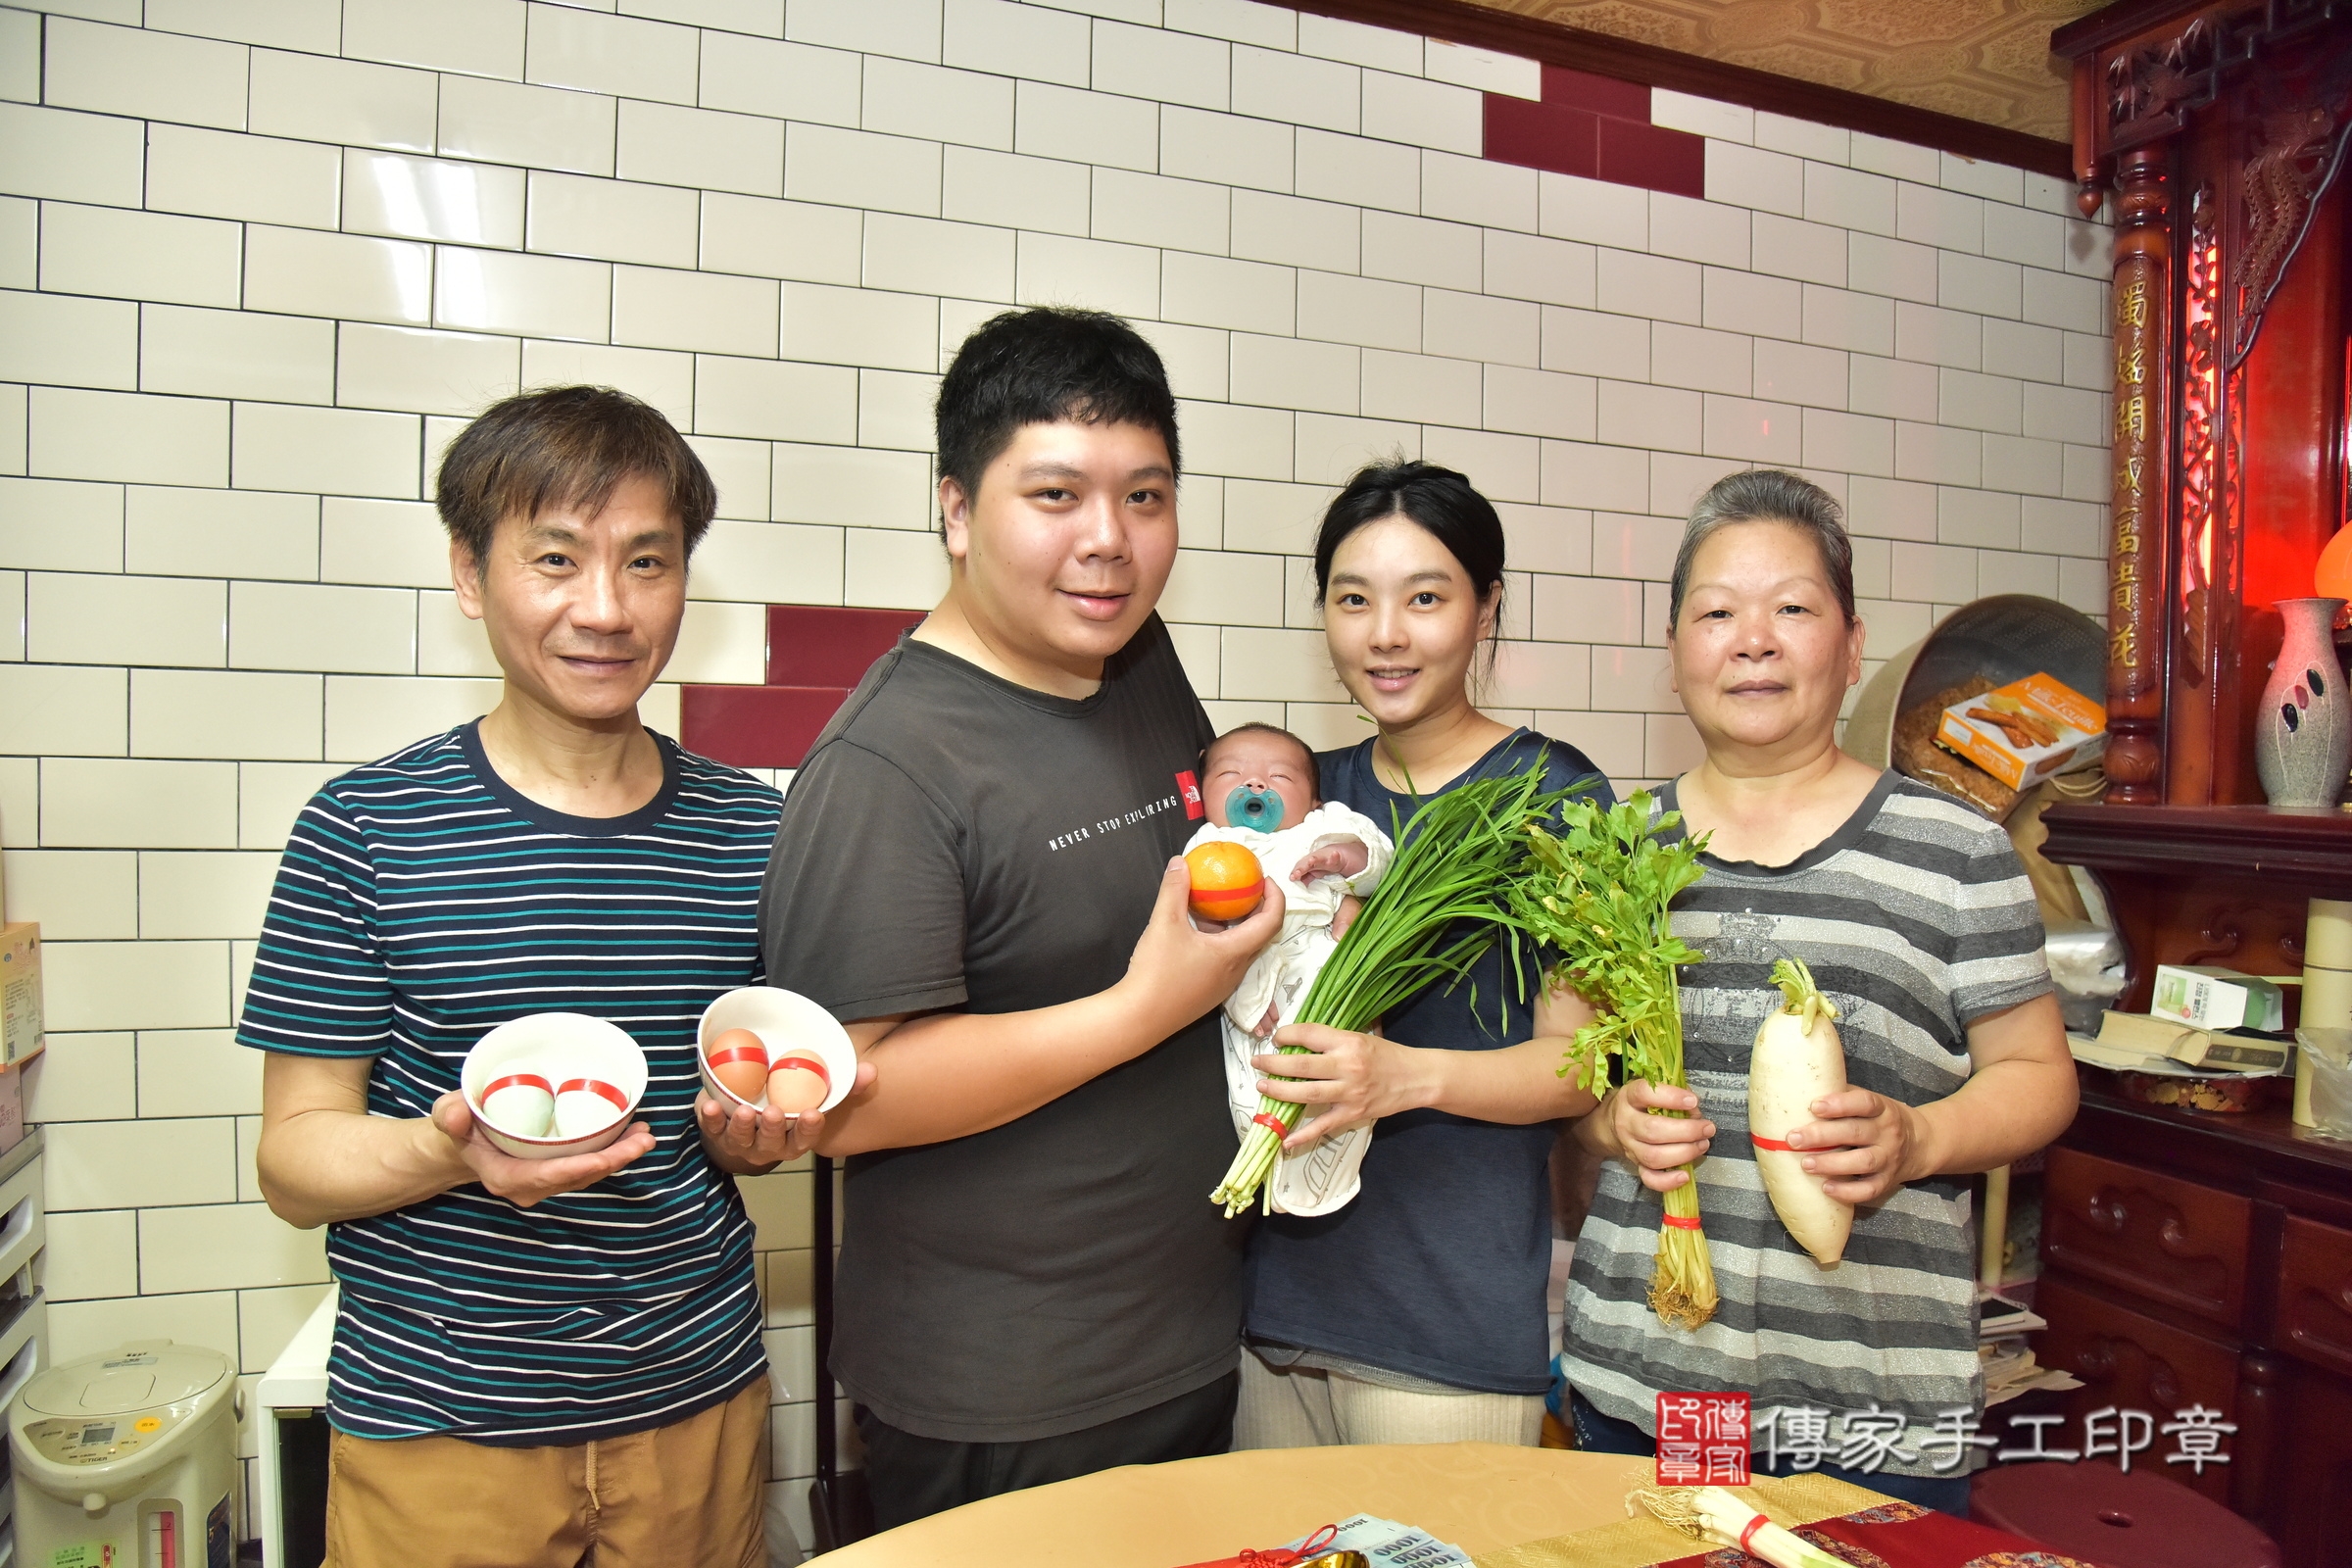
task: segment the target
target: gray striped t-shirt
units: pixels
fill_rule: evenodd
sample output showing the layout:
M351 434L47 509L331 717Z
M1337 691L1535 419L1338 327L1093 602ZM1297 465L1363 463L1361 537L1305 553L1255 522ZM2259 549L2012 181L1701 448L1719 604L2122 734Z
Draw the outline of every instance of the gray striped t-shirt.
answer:
M1703 879L1676 901L1671 929L1705 957L1680 970L1688 1081L1718 1131L1698 1171L1702 1219L1722 1304L1697 1332L1667 1329L1646 1304L1662 1203L1621 1160L1606 1161L1576 1250L1567 1298L1563 1375L1600 1410L1652 1432L1657 1393L1747 1391L1758 1418L1775 1407L1826 1408L1833 1440L1846 1412L1902 1411L1910 1459L1886 1458L1886 1471L1926 1475L1950 1464L1951 1443L1921 1451L1943 1410L1982 1412L1969 1187L1953 1177L1917 1181L1858 1214L1840 1263L1823 1271L1787 1233L1762 1188L1747 1136L1746 1072L1756 1027L1783 1000L1768 978L1776 957L1802 957L1837 1007L1849 1083L1915 1105L1950 1096L1968 1076L1967 1025L2050 991L2035 898L2007 836L1970 807L1888 771L1839 831L1786 867L1704 859ZM1658 808L1675 808L1670 786Z

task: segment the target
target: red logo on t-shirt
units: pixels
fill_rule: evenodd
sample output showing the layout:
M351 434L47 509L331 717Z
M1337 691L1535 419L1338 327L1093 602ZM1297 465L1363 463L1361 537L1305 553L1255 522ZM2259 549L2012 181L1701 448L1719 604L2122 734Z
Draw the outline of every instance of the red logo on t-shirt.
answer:
M1197 820L1202 819L1205 813L1200 787L1194 772L1186 770L1176 772L1175 777L1185 808L1188 819Z

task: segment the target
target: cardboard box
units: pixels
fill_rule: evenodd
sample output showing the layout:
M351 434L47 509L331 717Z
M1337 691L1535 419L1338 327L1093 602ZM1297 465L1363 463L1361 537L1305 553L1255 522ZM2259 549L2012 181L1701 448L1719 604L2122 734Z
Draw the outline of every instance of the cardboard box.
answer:
M34 921L0 925L0 1066L21 1063L40 1052L44 1046L39 926Z
M2105 709L2046 674L2037 673L1986 693L1950 704L1940 716L1936 741L2020 792L2055 774L2090 761L2102 754L2107 740Z
M2280 987L2272 981L2219 967L2160 965L2154 978L2150 1011L2156 1015L2213 1031L2245 1028L2274 1032L2283 1030L2283 998Z
M2105 1010L2096 1044L2105 1049L2165 1057L2188 1066L2208 1070L2276 1071L2284 1064L2291 1047L2283 1042L2219 1032L2149 1014L2132 1014Z
M21 1068L12 1066L0 1069L0 1153L4 1153L22 1142L25 1134L24 1074Z

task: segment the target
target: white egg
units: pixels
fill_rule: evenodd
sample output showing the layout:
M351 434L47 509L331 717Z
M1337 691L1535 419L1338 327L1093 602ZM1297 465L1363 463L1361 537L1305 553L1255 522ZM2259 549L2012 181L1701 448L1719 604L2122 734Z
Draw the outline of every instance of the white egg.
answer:
M560 1085L554 1099L554 1136L566 1139L584 1137L608 1128L626 1111L626 1097L611 1085L589 1079L570 1079Z

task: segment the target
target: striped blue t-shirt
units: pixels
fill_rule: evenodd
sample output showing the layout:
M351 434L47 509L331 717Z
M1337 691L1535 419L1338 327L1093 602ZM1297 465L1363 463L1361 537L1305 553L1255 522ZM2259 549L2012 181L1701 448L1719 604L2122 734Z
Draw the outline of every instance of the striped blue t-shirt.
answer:
M308 805L293 829L271 898L238 1035L245 1046L297 1055L374 1058L367 1089L370 1114L418 1118L458 1084L465 1054L491 1027L534 1011L590 1013L625 1029L647 1053L651 1077L638 1114L655 1132L656 1149L595 1185L523 1209L469 1183L405 1208L329 1226L328 1256L343 1293L329 1367L329 1418L340 1431L383 1440L442 1433L504 1446L573 1444L666 1425L725 1399L761 1374L764 1362L750 1223L731 1178L706 1156L694 1118L696 1020L716 995L761 979L756 906L781 806L774 789L660 739L666 777L654 801L624 817L574 817L533 803L497 777L472 723L333 779Z

